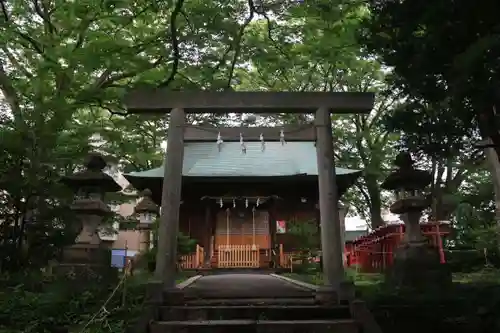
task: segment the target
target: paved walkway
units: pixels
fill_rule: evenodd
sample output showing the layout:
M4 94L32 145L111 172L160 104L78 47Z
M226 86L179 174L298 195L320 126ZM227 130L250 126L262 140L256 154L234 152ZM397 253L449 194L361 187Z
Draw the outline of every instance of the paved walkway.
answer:
M274 277L269 275L257 274L231 274L226 274L203 276L185 289L186 293L208 298L282 298L305 297L313 297L314 293L313 291Z

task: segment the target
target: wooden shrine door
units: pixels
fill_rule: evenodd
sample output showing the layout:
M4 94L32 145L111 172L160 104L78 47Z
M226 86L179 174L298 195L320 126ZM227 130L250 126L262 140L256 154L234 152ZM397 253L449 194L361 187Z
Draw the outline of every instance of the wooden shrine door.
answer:
M222 210L217 213L215 236L215 247L227 245L255 245L260 249L270 249L270 243L269 215L267 211L261 210L254 210L250 209L236 209Z

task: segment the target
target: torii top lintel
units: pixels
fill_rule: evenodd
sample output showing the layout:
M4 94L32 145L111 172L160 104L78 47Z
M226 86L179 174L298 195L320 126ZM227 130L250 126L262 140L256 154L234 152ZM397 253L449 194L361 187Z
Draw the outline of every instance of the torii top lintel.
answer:
M125 97L125 103L128 113L166 113L175 108L181 108L188 113L299 113L312 113L321 108L327 108L336 113L368 113L372 110L374 103L374 94L361 92L253 92L231 91L218 92L208 91L174 91L158 88L140 88L130 90Z

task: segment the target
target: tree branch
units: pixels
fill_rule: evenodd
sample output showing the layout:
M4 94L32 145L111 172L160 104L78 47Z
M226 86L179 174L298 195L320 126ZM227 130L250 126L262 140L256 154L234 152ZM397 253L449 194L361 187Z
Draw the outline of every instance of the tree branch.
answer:
M364 197L366 203L369 208L371 205L371 200L369 195L365 190L360 182L356 182L355 185L358 189L363 197Z
M163 82L158 85L158 87L168 87L173 81L178 71L180 58L179 42L178 37L176 22L178 16L181 12L185 0L178 0L171 15L170 24L170 30L171 42L173 53L173 58L172 69L169 77Z
M3 18L3 20L5 23L9 21L9 17L7 9L5 5L6 3L6 1L0 0L0 6Z
M3 63L0 60L0 90L2 90L4 97L11 109L11 110L16 118L21 115L21 109L18 95L12 83L5 70Z
M50 17L50 14L48 10L46 2L42 2L42 5L40 6L39 0L32 0L32 1L35 11L38 15L43 20L46 31L52 34L56 33L57 31L56 27L52 24Z
M243 38L244 32L247 26L249 25L253 18L255 13L255 8L253 0L248 0L249 9L250 11L248 16L240 27L239 31L234 43L236 45L234 55L230 66L229 73L227 81L226 88L230 88L232 79L234 75L234 72L237 61L241 52L241 42Z
M34 76L24 67L26 66L22 66L17 59L14 54L13 55L7 47L1 47L1 49L14 67L19 70L23 72L23 74L28 78L30 79Z

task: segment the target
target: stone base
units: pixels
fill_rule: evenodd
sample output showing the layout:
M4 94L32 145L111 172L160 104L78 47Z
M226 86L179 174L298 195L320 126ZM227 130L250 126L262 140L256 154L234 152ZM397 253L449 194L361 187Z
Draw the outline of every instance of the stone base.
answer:
M426 241L414 241L403 243L394 253L394 260L393 265L387 273L386 281L390 287L426 291L434 290L441 291L451 285L452 279L451 272L445 264L441 264L438 249L430 244Z
M169 305L183 305L184 303L184 293L182 289L177 288L173 287L175 288L171 288L165 289L163 290L164 304Z
M163 287L163 283L160 281L149 281L146 286L146 290L145 303L152 305L158 306L162 305L164 300Z
M339 296L337 292L333 287L329 286L321 286L316 290L315 297L315 302L324 305L335 305L339 303Z
M316 290L315 297L315 301L318 303L328 305L333 305L353 300L355 295L355 288L353 283L348 281L344 281L339 284L337 288L330 286L321 286Z
M351 281L344 281L340 283L339 288L339 299L341 302L344 301L349 301L349 302L355 299L356 293L355 286L353 282Z

